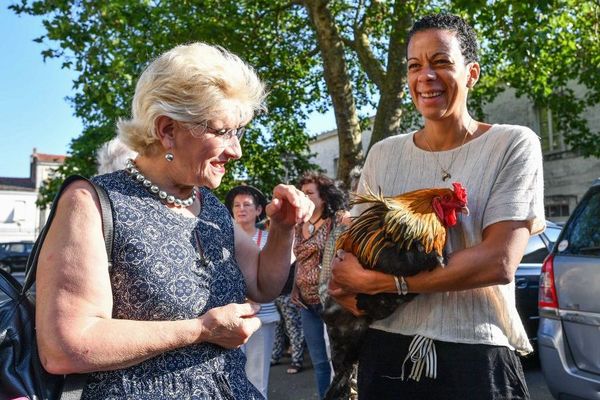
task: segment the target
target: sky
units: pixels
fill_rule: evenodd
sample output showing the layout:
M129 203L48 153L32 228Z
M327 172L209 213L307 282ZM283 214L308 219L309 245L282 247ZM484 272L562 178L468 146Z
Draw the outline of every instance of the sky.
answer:
M82 122L74 116L74 110L66 98L73 94L73 81L76 77L75 73L69 70L61 69L61 60L51 59L44 62L40 52L46 48L43 44L35 43L33 39L45 33L42 23L42 18L25 15L19 16L9 9L3 1L0 10L0 88L0 177L28 177L30 160L33 148L39 153L66 155L72 139L78 137L82 130ZM333 113L322 115L315 115L307 121L307 128L311 135L335 128Z

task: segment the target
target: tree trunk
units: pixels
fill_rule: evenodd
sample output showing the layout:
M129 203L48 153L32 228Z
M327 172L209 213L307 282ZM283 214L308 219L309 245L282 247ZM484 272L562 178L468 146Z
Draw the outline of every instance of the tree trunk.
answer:
M398 129L400 125L403 113L403 101L405 96L404 87L406 83L406 37L408 32L412 25L412 17L414 10L408 4L409 2L399 1L395 3L394 12L394 22L392 31L390 37L388 48L387 70L383 84L379 86L380 92L380 97L374 122L373 127L372 135L370 140L369 149L380 140L398 133Z
M333 16L328 8L326 0L304 0L303 5L307 10L316 35L323 63L324 77L332 102L336 121L340 152L338 162L337 178L341 180L349 187L350 178L349 173L354 166L362 163L361 131L352 89L352 85L344 56L344 44L335 24Z

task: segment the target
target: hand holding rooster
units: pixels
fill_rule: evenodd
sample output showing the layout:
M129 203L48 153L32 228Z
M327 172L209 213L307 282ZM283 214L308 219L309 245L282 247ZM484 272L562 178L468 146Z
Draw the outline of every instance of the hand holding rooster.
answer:
M332 279L329 285L329 292L337 304L327 301L324 305L323 318L329 326L328 330L332 344L333 362L337 367L336 374L325 399L340 398L348 385L353 364L357 359L361 340L370 322L387 317L402 303L410 300L416 295L411 293L398 294L397 278L414 275L443 265L443 249L446 238L446 230L457 223L457 210L468 213L466 192L460 183L454 183L452 188L421 189L391 197L386 197L369 192L355 197L354 204L366 203L370 205L338 239L336 257L332 265Z

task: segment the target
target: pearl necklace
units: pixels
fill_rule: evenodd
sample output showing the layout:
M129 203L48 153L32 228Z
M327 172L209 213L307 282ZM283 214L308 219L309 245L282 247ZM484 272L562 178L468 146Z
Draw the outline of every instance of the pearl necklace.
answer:
M169 194L162 190L150 180L140 173L133 159L127 159L125 171L137 182L141 184L151 194L156 197L165 204L174 206L179 208L184 207L188 207L192 205L197 195L197 190L193 186L191 195L186 199L181 199Z

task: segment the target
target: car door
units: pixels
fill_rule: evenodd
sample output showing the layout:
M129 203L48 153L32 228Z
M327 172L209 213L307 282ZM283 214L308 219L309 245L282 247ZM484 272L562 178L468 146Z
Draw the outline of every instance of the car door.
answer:
M560 226L548 221L547 226L544 232L530 237L528 241L524 255L519 265L515 275L515 283L516 307L523 323L529 339L534 343L537 339L537 332L539 323L538 306L538 297L539 281L542 264L544 260L549 253L561 230Z
M567 343L575 363L579 369L600 375L600 305L600 185L592 187L577 207L572 217L565 227L557 245L554 261L554 275L560 315Z

